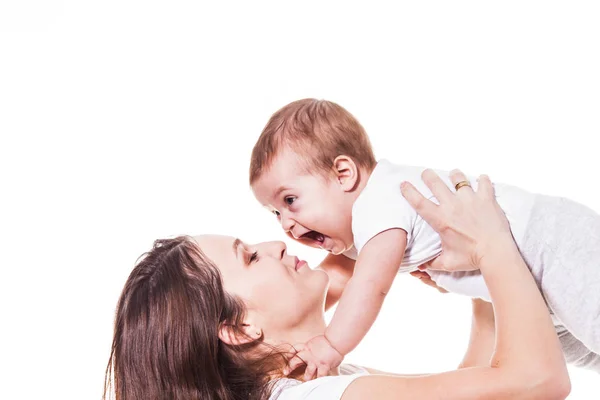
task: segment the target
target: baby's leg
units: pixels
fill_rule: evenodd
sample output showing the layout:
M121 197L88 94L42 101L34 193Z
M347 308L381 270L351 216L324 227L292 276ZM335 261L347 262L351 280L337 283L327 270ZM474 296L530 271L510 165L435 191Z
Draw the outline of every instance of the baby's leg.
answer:
M578 340L562 325L558 325L556 328L559 339L562 346L566 361L572 365L590 370L600 374L600 355L597 354L588 349L585 345Z
M564 199L560 199L560 205L553 215L546 217L553 220L552 227L554 231L552 235L543 239L542 250L537 261L543 263L541 270L536 271L534 266L531 271L537 278L549 307L564 327L593 353L600 354L600 215L580 204Z
M600 284L597 277L586 275L584 267L571 270L563 264L564 274L555 270L553 274L545 274L545 278L542 282L542 291L551 310L560 322L573 336L579 340L588 348L596 354L600 354Z

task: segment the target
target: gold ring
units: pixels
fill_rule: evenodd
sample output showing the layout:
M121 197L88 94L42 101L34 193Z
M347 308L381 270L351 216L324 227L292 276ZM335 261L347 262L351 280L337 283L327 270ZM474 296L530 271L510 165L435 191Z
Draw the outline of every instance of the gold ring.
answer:
M464 180L459 182L455 185L455 190L457 191L461 188L466 186L471 187L471 183L470 185L469 181Z

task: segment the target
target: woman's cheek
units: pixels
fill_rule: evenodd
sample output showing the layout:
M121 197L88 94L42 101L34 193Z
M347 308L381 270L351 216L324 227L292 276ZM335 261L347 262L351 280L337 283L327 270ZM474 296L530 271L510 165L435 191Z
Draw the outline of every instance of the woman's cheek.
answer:
M279 301L279 297L281 296L281 282L275 282L271 279L272 280L262 280L253 285L252 296L254 302L268 308L275 302Z

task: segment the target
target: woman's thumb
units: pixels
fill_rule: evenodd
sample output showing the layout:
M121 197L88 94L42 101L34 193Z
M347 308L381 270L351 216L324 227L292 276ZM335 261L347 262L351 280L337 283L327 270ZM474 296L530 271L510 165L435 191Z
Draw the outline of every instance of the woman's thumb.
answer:
M419 269L424 266L425 268L421 269L440 270L446 270L445 263L445 259L443 254L429 261L421 266L419 266Z

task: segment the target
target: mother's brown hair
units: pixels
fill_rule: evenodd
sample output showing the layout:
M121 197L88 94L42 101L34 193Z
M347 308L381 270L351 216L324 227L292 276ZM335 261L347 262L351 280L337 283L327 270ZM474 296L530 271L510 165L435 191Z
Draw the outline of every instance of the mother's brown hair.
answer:
M269 376L282 363L282 355L259 340L252 340L244 345L236 346L227 345L219 340L218 331L222 324L230 324L235 334L244 336L241 325L245 315L245 307L241 300L224 291L220 273L212 261L206 257L192 238L183 236L172 239L156 240L151 251L143 255L129 276L117 305L113 343L105 378L104 399L108 399L114 391L117 400L149 399L216 399L220 400L265 399L269 396Z

